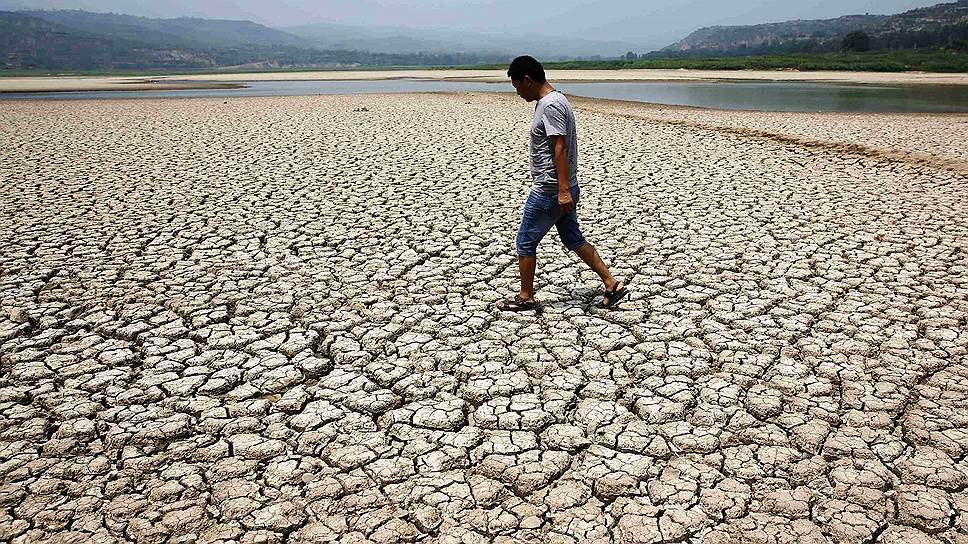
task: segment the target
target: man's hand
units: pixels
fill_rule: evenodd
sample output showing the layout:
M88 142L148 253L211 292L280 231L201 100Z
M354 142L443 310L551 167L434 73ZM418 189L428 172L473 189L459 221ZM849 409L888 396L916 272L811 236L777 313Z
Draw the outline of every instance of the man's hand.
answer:
M558 202L560 210L562 214L567 214L574 210L575 206L570 190L568 191L558 193Z

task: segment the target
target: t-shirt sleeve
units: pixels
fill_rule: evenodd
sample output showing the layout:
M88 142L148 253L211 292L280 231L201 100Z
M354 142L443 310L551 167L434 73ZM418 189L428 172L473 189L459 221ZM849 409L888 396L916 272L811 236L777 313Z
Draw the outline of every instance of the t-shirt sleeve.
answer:
M547 136L562 136L568 134L568 126L566 113L562 105L554 103L548 105L545 109L542 116L542 121L544 124Z

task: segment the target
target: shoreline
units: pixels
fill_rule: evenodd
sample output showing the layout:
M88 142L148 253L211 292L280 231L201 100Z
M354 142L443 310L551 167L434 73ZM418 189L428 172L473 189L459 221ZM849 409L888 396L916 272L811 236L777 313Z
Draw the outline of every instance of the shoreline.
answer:
M506 74L500 70L427 70L385 71L331 71L234 73L214 74L176 74L146 77L94 76L17 76L0 78L0 93L35 93L84 91L91 92L114 91L154 91L241 88L247 82L280 81L387 81L412 79L422 81L477 83L507 83ZM565 83L593 83L598 82L621 83L718 82L724 83L781 82L905 86L911 85L968 86L968 73L870 72L831 72L690 70L548 70L548 80Z
M61 92L111 92L197 90L216 89L233 89L246 88L245 84L234 82L219 82L169 81L147 80L143 78L116 78L106 77L101 81L94 80L89 83L75 83L71 81L57 81L63 76L50 76L51 80L57 82L52 86L43 86L38 82L33 81L41 78L25 78L32 81L14 81L9 85L4 85L5 79L0 78L0 95L18 93L25 93L37 94ZM8 78L12 80L17 80L22 78Z

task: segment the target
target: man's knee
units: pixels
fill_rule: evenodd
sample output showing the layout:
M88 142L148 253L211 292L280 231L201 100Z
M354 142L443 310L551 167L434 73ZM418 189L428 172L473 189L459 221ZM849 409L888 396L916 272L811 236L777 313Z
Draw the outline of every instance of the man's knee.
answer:
M588 245L588 243L579 230L576 229L572 230L568 230L561 232L561 240L564 246L569 250L575 252L579 251L584 246Z
M519 240L516 244L517 257L535 257L536 253L537 243L533 243L530 241L524 240L526 241Z
M516 239L516 249L518 257L535 257L536 253L537 247L542 238L541 233L533 229L521 228Z

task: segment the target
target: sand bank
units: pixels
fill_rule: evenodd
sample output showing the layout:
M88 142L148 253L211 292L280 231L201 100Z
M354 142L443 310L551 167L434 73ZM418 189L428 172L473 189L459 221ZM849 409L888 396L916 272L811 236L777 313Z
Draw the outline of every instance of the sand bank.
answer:
M235 88L242 86L239 82L227 81L207 81L187 80L170 76L146 78L138 77L83 76L49 76L45 77L0 77L0 93L66 92L79 91L156 91L198 89Z

